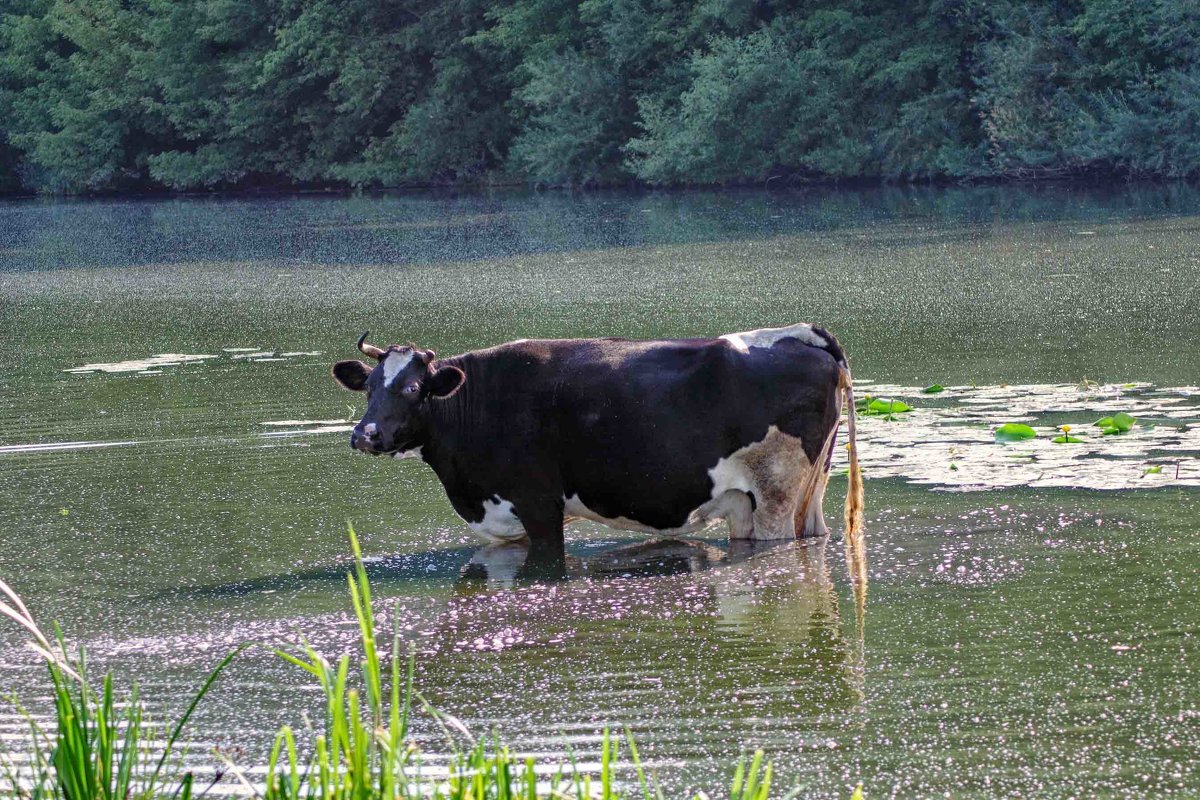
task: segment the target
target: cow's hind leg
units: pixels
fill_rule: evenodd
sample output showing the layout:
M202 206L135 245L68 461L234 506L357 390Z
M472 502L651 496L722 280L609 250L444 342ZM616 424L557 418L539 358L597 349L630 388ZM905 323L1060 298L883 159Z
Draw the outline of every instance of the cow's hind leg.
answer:
M836 440L837 426L829 434L816 462L809 465L799 483L797 500L795 507L794 528L797 537L802 538L822 537L828 535L828 529L824 520L823 499L826 490L832 451Z
M762 505L754 512L754 527L753 538L757 540L789 539L794 537L793 506L789 503L777 503L770 505Z
M741 456L753 479L753 496L754 502L752 540L790 539L795 536L794 517L797 498L797 484L808 463L801 438L783 433L773 426L764 439Z
M823 510L823 498L826 488L828 473L818 466L812 469L815 480L811 481L807 498L801 497L796 509L794 520L795 531L798 538L824 537L829 533L825 522Z
M729 528L729 540L744 540L754 538L754 519L753 514L754 508L751 498L747 493L739 491L729 491L722 497L725 508L725 518Z

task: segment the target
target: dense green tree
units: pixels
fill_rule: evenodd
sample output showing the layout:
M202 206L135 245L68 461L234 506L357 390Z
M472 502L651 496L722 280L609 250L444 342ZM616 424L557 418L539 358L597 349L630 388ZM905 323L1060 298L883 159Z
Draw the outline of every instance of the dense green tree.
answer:
M983 173L985 149L979 123L971 108L971 57L979 31L987 27L982 9L963 3L936 1L881 10L878 3L844 3L775 15L770 24L748 35L716 39L708 50L692 56L693 82L678 98L642 100L644 135L630 143L630 156L640 176L654 182L712 182L757 180L792 174L846 177L924 178L942 175L975 176Z
M357 184L391 184L415 181L450 182L460 180L480 180L502 167L514 126L505 106L511 92L509 74L511 65L505 53L477 35L488 27L492 5L484 0L448 0L430 3L404 31L406 62L415 68L408 83L407 101L378 133L373 134L360 164L344 173Z
M175 137L170 145L149 158L151 178L165 186L178 189L234 185L279 171L278 153L290 144L283 132L292 119L284 97L260 90L263 58L274 41L271 7L261 0L195 0L191 2L153 1L147 21L147 34L153 46L144 59L145 72L153 77L162 111Z
M996 36L981 46L979 84L976 99L989 146L989 157L993 169L1002 174L1051 168L1068 169L1080 166L1072 145L1075 132L1089 122L1083 94L1074 85L1074 75L1078 67L1078 51L1068 28L1069 17L1055 5L1027 5L1017 2L996 11Z
M144 82L136 65L145 45L137 12L117 0L90 0L84 4L65 0L46 0L26 4L16 13L6 14L0 24L0 82L8 143L23 153L22 178L29 188L48 191L85 191L132 186L145 181L148 156L159 148L166 128L152 98L153 88Z
M22 160L21 151L9 143L8 121L11 117L11 113L6 96L0 93L0 194L17 192L21 190L20 167Z
M1165 0L920 0L902 5L853 0L705 0L689 4L657 0L0 0L0 191L87 192L148 188L178 189L316 185L377 186L521 179L547 185L716 183L824 179L922 180L1104 173L1185 177L1200 175L1200 6Z
M640 132L640 103L673 100L689 86L689 56L716 35L751 30L759 20L756 3L721 0L693 5L660 0L519 0L497 17L497 25L485 34L513 53L515 94L510 107L521 126L509 152L514 171L538 183L583 185L627 181L634 175L623 154L627 143Z
M1200 7L1193 3L1156 2L1139 4L1130 0L1094 0L1086 4L1082 12L1071 24L1080 46L1080 82L1089 87L1089 123L1080 127L1074 148L1079 158L1135 174L1186 176L1200 170Z

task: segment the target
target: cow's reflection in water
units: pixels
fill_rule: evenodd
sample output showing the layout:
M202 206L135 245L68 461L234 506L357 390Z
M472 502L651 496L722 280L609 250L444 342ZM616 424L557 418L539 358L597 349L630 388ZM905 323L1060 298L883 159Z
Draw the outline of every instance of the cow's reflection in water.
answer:
M548 643L570 638L572 623L586 626L593 633L602 628L622 643L622 656L647 665L661 661L654 653L634 650L661 649L727 685L726 669L740 662L743 686L724 686L733 693L812 694L805 706L844 707L860 704L864 693L863 623L865 587L854 578L865 575L860 553L848 549L847 579L835 580L829 561L841 562L839 549L825 538L782 542L731 542L728 549L696 539L656 539L582 555L542 552L523 543L494 544L478 549L463 569L456 593L462 602L442 630L471 649L492 649L487 643L503 640L476 636L476 625L485 615L489 630L559 632ZM838 591L840 585L852 609L843 620ZM486 611L461 613L487 597ZM518 647L541 644L520 636L513 644ZM666 682L676 670L664 664L660 677ZM543 602L549 591L558 593L554 602ZM781 678L796 689L785 689L777 683ZM795 670L795 680L787 680L787 671Z
M717 546L698 540L666 538L630 544L598 552L589 556L565 555L552 549L532 548L528 541L488 544L478 549L462 572L462 587L483 584L496 588L512 588L524 581L544 581L583 577L588 575L632 577L700 572L711 567L729 562L731 555ZM753 543L747 542L737 544L758 545L757 553L780 542Z
M501 725L512 741L533 748L557 748L564 720L584 720L581 735L597 736L602 724L625 725L654 746L654 757L705 758L719 741L778 753L827 748L829 732L848 721L829 714L857 714L863 707L863 625L858 584L847 578L839 542L821 539L754 544L692 539L643 541L619 547L577 540L568 556L517 544L397 555L367 563L383 629L398 628L404 646L417 650L417 681L432 703L481 731ZM357 631L342 612L346 564L200 590L206 597L281 597L288 605L309 589L318 599L335 596L336 615L282 620L278 632L256 628L256 639L282 643L294 638L297 626L321 653L333 654L357 648ZM230 647L247 639L244 629L230 628ZM197 589L182 596L191 604Z

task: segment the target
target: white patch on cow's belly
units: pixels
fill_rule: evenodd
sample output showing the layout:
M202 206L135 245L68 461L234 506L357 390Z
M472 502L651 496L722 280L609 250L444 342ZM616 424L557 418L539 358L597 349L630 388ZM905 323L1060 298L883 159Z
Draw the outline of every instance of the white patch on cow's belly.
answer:
M610 518L602 516L586 506L577 495L564 498L564 516L584 519L600 523L613 528L651 534L670 535L692 534L705 529L743 510L742 505L748 513L750 503L748 496L732 493L728 495L719 495L697 508L691 511L684 525L672 528L655 528L625 517Z
M408 349L403 350L390 350L383 360L384 376L384 385L390 387L395 378L408 366L413 357L413 351Z
M793 338L807 344L827 351L830 343L825 337L815 331L810 323L800 323L792 326L777 328L766 328L746 332L726 334L719 338L727 341L740 352L748 352L750 348L770 348L782 339Z
M505 542L518 540L526 536L526 532L516 514L512 503L501 498L497 501L489 499L483 501L484 517L481 521L468 523L471 530L485 540L491 542Z

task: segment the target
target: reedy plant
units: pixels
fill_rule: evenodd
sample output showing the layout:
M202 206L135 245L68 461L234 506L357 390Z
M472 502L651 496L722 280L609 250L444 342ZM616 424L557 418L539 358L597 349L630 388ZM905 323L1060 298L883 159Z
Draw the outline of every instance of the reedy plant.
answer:
M171 730L159 751L151 744L158 739L159 729L147 719L135 683L126 699L116 699L112 671L105 674L98 692L89 679L85 649L71 654L59 625L55 624L53 641L44 634L17 593L0 579L0 612L25 629L33 637L29 645L45 659L51 684L56 726L53 734L45 729L29 711L14 698L14 704L30 726L31 739L28 767L23 773L10 756L3 759L3 772L9 796L43 800L151 800L168 796L185 800L192 800L195 776L164 768L175 765L176 746L184 727L219 675L242 648L227 655L209 674Z

